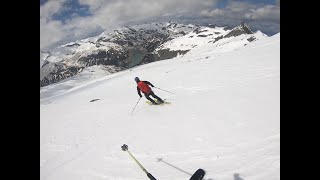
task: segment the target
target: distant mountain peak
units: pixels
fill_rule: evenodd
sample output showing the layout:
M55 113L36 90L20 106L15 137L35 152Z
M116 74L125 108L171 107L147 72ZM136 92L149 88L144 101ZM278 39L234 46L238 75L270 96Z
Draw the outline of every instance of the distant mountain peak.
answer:
M232 37L238 36L242 34L253 34L253 32L249 26L246 22L242 22L242 23L231 30L225 37L229 37L234 36Z
M244 31L248 34L253 34L253 32L249 26L246 22L242 22L238 27L242 30Z

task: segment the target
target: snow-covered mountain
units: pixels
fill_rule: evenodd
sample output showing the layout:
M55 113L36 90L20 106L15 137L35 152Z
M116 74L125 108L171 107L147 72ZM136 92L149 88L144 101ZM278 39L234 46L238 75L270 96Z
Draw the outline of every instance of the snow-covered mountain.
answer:
M58 47L51 52L40 52L40 87L46 86L50 84L55 83L75 75L81 72L87 67L100 65L113 67L113 72L124 70L135 66L165 59L169 59L188 53L191 49L200 48L209 44L218 51L222 51L231 50L246 45L254 40L266 37L262 32L252 32L247 24L243 23L232 29L228 29L224 27L211 26L207 27L194 25L187 25L169 22L171 23L151 23L124 27L113 31L108 30L98 36L85 39L63 45Z
M224 180L280 180L280 33L268 38L258 31L252 34L246 33L234 36L235 29L230 29L203 27L195 27L190 31L169 40L164 41L153 51L188 51L187 53L168 60L159 61L104 75L107 70L102 64L84 68L81 72L58 83L41 88L40 113L40 180L76 180L81 179L100 180L104 179L139 180L149 179L144 173L120 147L124 144L128 145L130 151L153 176L160 180L187 180L196 169L201 168L206 171L205 179ZM134 80L136 76L149 81L162 90L153 87L154 93L172 103L164 106L149 106L145 98L141 99L134 110L139 98ZM97 49L91 43L77 42L80 44L67 47L77 53L86 44L88 48ZM69 59L58 63L69 63L75 66L81 62L73 61L71 54ZM53 53L49 58L58 58L57 54ZM114 43L114 49L121 47ZM60 57L68 55L61 53ZM163 90L175 93L171 94Z
M45 63L47 63L49 62L45 60L51 55L50 52L46 52L40 51L40 70L41 68L41 67L45 65Z

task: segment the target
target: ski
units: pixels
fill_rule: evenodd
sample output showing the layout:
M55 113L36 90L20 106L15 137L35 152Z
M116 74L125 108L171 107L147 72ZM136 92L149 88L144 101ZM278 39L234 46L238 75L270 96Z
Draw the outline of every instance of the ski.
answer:
M159 104L154 104L150 101L146 101L147 104L152 105L161 105L162 106L167 104L171 104L171 102L167 102L166 99L163 99L164 102L163 103L159 103L156 99L156 103L157 103Z

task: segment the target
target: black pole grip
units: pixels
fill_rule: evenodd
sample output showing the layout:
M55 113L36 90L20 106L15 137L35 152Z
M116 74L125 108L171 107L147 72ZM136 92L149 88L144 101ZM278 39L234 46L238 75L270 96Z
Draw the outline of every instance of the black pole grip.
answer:
M149 173L147 173L147 177L148 176L150 180L157 180Z

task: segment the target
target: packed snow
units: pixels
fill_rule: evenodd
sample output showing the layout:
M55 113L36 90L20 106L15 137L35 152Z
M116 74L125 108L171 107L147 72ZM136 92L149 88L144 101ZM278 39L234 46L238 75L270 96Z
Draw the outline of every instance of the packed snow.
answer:
M40 103L40 179L45 180L76 180L83 179L98 180L102 179L115 180L142 180L148 178L135 162L120 147L124 144L128 145L130 151L139 161L157 180L187 180L199 167L206 171L205 179L218 180L275 180L280 179L280 33L274 36L259 39L244 46L243 41L231 42L228 51L218 51L210 45L201 44L201 48L194 48L186 54L172 59L155 62L109 75L97 76L90 78L84 74L79 74L73 77L78 79L65 80L61 83L42 88ZM161 90L153 87L154 93L172 104L156 106L147 105L145 98L141 99L134 111L131 113L139 98L134 80L137 75L142 80L148 80ZM99 100L90 103L94 98Z

